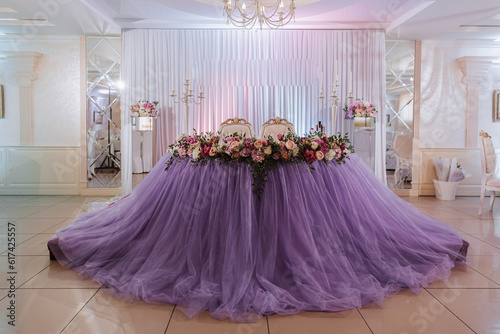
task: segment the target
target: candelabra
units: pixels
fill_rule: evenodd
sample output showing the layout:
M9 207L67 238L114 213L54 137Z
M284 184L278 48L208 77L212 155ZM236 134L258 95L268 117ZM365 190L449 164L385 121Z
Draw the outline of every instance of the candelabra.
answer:
M177 101L175 99L176 96L175 89L172 89L170 96L174 103L183 103L185 107L185 122L186 120L185 129L185 135L189 134L189 107L191 103L195 104L200 105L204 98L203 91L203 86L200 85L200 91L199 95L195 98L191 85L191 79L187 78L184 83L184 90L181 95ZM197 98L200 101L196 101Z
M335 75L336 80L335 81L334 85L332 85L332 91L329 97L325 97L323 90L323 76L322 78L321 85L321 89L319 94L318 97L320 100L322 105L326 106L331 105L332 115L332 135L335 135L336 125L337 112L340 99L338 92L338 86L339 88L337 75Z

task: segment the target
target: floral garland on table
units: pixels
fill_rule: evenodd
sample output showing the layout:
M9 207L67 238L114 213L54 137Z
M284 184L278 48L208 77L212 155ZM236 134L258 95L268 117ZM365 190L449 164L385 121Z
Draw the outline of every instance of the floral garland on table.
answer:
M139 101L131 106L131 115L135 117L155 117L159 116L159 111L157 107L159 103L158 101L148 102L150 101Z
M355 117L375 117L377 113L377 111L371 103L361 100L358 99L349 106L346 103L345 107L344 105L345 119L352 119Z
M177 158L183 159L190 158L195 165L207 163L211 160L216 160L222 163L233 163L244 162L251 165L253 181L253 190L258 196L263 192L267 178L267 173L275 167L277 163L308 163L310 170L315 169L310 165L317 160L326 163L334 161L341 165L348 159L352 148L346 135L339 134L328 137L320 132L310 132L306 137L298 137L291 133L284 135L279 134L276 141L270 135L267 139L247 138L237 133L230 135L213 134L209 132L190 136L180 135L175 143L169 146L169 150L172 154L166 165L167 171Z

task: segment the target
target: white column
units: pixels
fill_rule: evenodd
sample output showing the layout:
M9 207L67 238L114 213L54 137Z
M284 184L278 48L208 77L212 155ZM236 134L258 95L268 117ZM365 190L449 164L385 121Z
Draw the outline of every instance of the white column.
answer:
M466 85L467 95L466 120L465 127L465 147L469 147L473 148L478 147L479 129L478 130L479 108L479 98L480 92L484 87L483 83L487 82L488 75L492 65L492 62L496 59L493 57L486 57L477 56L473 57L462 57L457 59L457 60L464 75L462 82Z
M8 65L7 78L8 82L19 87L19 102L20 124L20 145L33 145L33 134L34 128L33 119L32 96L32 82L37 79L36 68L38 61L42 54L35 52L10 52L4 51L0 53L2 57L1 63Z

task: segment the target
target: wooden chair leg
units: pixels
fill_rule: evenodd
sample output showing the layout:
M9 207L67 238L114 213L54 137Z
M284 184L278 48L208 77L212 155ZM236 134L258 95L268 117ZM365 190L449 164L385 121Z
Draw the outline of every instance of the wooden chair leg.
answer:
M496 196L496 192L493 190L491 190L490 193L490 211L492 211Z
M483 204L485 193L485 188L482 187L481 189L480 200L479 211L479 215L483 214L482 213Z

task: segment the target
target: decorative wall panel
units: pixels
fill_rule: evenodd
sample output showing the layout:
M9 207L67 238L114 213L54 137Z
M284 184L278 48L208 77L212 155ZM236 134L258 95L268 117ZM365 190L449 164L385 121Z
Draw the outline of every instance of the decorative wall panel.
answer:
M80 166L79 147L38 147L28 146L20 147L0 147L0 195L13 195L17 194L30 195L45 195L68 194L79 195L80 191L79 186L78 177Z

